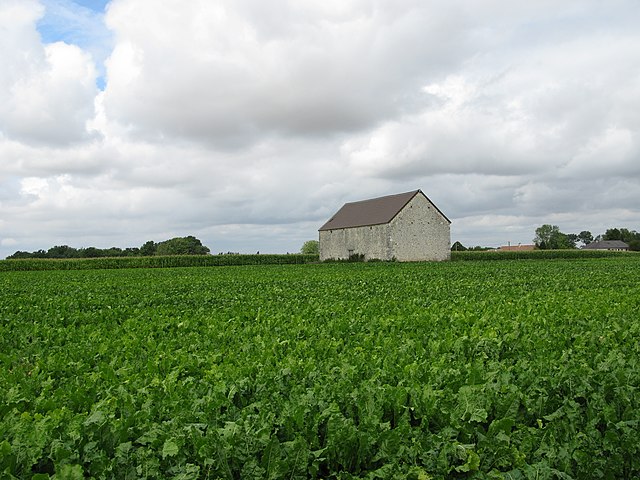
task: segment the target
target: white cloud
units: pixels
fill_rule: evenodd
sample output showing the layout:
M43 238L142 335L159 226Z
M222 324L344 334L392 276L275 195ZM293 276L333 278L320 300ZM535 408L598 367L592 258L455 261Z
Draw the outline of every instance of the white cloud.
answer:
M4 60L0 75L0 132L6 137L27 143L66 144L87 139L86 122L94 116L93 103L96 92L95 81L96 73L90 56L76 46L59 42L46 45L41 44L34 23L43 13L42 7L36 2L7 0L0 8L0 25L2 29L0 40L0 54Z

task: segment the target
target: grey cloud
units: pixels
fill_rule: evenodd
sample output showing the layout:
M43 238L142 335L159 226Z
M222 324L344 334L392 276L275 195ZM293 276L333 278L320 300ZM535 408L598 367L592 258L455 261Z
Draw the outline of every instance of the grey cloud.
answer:
M157 2L131 4L121 1L110 8L107 23L115 30L119 44L108 62L109 85L106 90L105 105L110 116L122 123L132 125L136 134L182 136L224 144L234 138L251 143L254 137L269 132L299 135L325 135L329 133L357 131L416 107L411 103L428 76L457 65L472 48L454 12L433 10L406 1L393 9L395 16L375 3L364 2L348 10L349 19L340 18L340 8L294 7L283 1L280 6L291 16L291 23L285 24L270 22L267 34L261 22L248 13L248 6L238 14L232 6L221 13L214 8L208 16L187 6L178 18L165 16ZM148 17L147 22L138 29L128 21L131 15ZM157 44L160 34L170 39ZM154 35L141 36L140 28Z

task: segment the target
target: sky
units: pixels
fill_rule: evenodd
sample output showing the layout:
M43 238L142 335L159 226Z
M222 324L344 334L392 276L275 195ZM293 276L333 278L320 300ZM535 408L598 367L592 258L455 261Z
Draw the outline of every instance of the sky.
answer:
M163 0L0 0L0 257L60 245L128 248L193 234L214 252L271 253L297 252L306 240L318 238L317 229L346 202L420 189L451 219L451 239L469 247L532 243L537 226L551 223L567 234L588 230L597 235L612 227L640 230L640 28L640 4L635 0L536 0L490 0L479 2L456 0Z

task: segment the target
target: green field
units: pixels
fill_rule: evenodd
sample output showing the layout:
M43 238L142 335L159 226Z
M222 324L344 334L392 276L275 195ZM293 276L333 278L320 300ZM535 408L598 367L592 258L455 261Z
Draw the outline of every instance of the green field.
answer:
M640 255L611 258L454 262L434 264L331 264L98 270L0 271L0 478L211 478L417 478L637 478L640 474Z

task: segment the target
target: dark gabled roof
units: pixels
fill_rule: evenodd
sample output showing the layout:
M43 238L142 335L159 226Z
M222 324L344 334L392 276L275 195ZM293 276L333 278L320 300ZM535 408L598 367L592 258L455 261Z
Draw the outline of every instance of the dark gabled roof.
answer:
M617 240L606 240L602 241L596 241L589 244L583 247L585 249L608 250L618 249L616 250L624 249L628 249L629 245L623 241Z
M347 203L320 228L319 231L357 227L385 224L390 222L409 202L415 195L420 194L424 196L449 223L451 223L449 219L427 198L421 190L415 190L409 192L381 197L355 202Z

